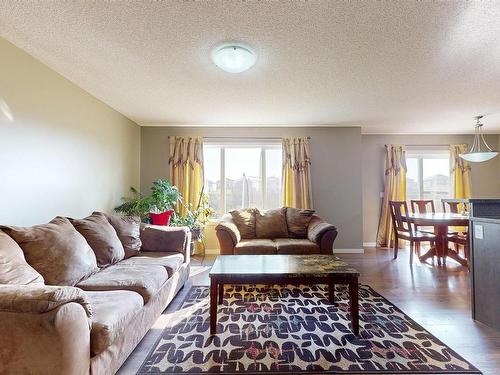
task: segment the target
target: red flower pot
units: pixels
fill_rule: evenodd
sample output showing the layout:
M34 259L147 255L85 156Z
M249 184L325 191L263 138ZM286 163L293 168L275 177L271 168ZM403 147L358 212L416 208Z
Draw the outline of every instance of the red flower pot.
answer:
M174 211L173 210L169 210L162 213L157 214L155 213L149 213L150 220L153 225L159 225L168 226L170 222L171 216L172 215Z

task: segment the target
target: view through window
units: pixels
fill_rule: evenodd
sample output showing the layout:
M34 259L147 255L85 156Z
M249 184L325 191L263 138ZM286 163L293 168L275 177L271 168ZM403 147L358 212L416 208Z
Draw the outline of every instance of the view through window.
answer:
M229 211L246 207L256 207L262 209L268 209L281 207L282 148L280 141L270 142L252 142L235 140L235 141L214 142L204 141L204 163L205 191L208 195L210 206L215 210L218 217Z
M406 188L407 200L416 199L430 199L434 200L436 211L442 211L441 199L451 197L450 159L449 150L407 150L406 155L407 172L406 179L407 184Z

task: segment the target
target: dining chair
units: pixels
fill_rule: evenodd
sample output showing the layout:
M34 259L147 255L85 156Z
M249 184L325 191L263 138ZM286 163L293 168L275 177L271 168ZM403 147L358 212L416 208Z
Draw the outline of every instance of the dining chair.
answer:
M420 243L425 242L429 242L432 247L437 237L432 233L415 230L413 225L405 219L403 217L403 210L405 215L409 214L408 206L406 201L389 201L389 205L394 232L394 259L396 259L398 254L399 242L400 239L406 240L410 242L410 266L413 262L413 253L417 250L420 256ZM415 250L415 244L419 247Z
M462 245L464 253L464 257L469 263L469 240L468 231L457 231L453 230L448 232L447 238L448 242L454 243L457 253ZM458 199L454 200L450 199L443 199L442 202L443 212L447 212L459 214L459 205L462 204L467 205L467 201L462 199Z
M413 213L424 213L422 214L429 213L435 213L435 208L434 201L432 200L410 200L411 208ZM432 231L419 229L419 226L415 225L415 230L420 230L421 232L432 233L434 232ZM420 243L416 243L418 244L416 245L418 254L420 254ZM429 208L430 210L427 209Z

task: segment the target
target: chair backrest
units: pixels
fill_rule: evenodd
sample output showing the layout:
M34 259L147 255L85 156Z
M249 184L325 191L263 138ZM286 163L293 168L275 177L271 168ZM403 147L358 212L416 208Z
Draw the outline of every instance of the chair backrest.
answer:
M389 207L391 215L393 225L395 232L408 232L412 237L413 235L412 226L405 220L403 218L403 211L405 215L409 213L408 206L406 201L389 201Z
M443 211L443 212L458 213L459 211L459 202L446 201L442 201Z
M428 208L430 205L430 211L431 213L435 213L435 209L434 202L433 200L411 200L411 204L412 212L415 213L429 213ZM418 211L415 210L418 208Z

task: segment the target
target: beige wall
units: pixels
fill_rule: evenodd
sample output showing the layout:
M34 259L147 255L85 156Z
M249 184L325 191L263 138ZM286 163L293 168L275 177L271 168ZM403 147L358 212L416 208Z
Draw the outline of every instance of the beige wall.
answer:
M362 245L362 215L361 160L361 137L360 128L288 128L284 127L268 128L225 128L141 127L141 191L147 192L153 180L163 177L168 177L168 135L192 135L210 137L224 136L245 137L257 136L272 137L299 136L311 136L312 175L313 197L315 208L320 215L338 227L339 235L335 243L335 249L360 249Z
M381 204L380 193L384 191L383 171L384 161L384 144L432 145L470 143L473 139L473 135L362 135L363 192L363 243L375 243ZM471 164L472 193L474 198L485 198L500 197L500 163L498 157L487 162ZM497 149L499 140L499 135L488 135L486 139L490 147Z
M81 217L95 210L110 211L120 200L130 185L138 186L140 161L140 127L13 45L0 38L0 99L9 106L13 117L13 122L8 120L4 113L0 112L0 224L29 225L48 221L56 215Z

